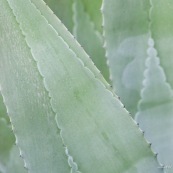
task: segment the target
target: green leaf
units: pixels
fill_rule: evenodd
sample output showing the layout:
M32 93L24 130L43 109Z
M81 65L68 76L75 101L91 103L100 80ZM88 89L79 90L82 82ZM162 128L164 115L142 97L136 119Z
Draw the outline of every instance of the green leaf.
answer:
M137 110L137 104L140 98L140 92L142 85L143 74L145 67L145 60L147 56L146 52L147 48L147 42L149 37L148 33L148 29L149 21L148 23L149 9L149 0L144 1L134 0L125 1L119 0L104 0L102 8L103 18L103 22L105 39L106 55L107 56L110 68L111 77L114 89L117 95L120 96L121 100L129 111L133 114L131 115L134 116Z
M7 16L9 22L7 26L1 25L1 42L2 46L1 55L0 78L2 90L6 104L10 110L9 114L13 120L12 122L15 126L18 139L18 144L23 152L27 167L32 172L49 172L57 172L61 168L66 166L63 162L63 156L60 152L61 144L55 142L58 137L54 136L54 118L51 114L50 102L53 109L56 114L56 120L58 125L61 129L61 135L69 153L74 159L73 165L77 163L79 171L84 172L102 173L125 172L131 173L138 172L149 172L156 173L163 171L157 168L159 166L149 146L145 141L142 134L127 112L117 98L113 97L112 92L106 89L104 85L77 55L79 48L74 49L69 47L68 40L64 40L60 33L57 32L40 11L46 7L42 1L34 1L31 4L29 0L24 1L20 0L9 0L10 7L12 8L19 25L16 24L15 19L7 6L3 12L4 22ZM89 65L90 63L86 57L82 57ZM0 5L8 5L3 0ZM62 168L60 172L69 172ZM48 99L46 89L49 93L50 100ZM2 40L6 40L6 44L2 44ZM48 154L51 158L47 158L45 154ZM12 45L17 42L17 47ZM25 35L25 39L22 35L21 31ZM57 161L57 157L62 160ZM8 35L11 38L9 42ZM55 154L50 152L54 150ZM46 144L47 148L43 149ZM60 25L61 29L64 28ZM57 148L55 149L55 143Z
M24 168L24 164L22 160L19 156L19 149L14 145L15 141L15 138L13 133L12 130L11 124L10 124L6 109L6 108L3 101L2 95L0 93L0 172L3 173L9 173L13 172L20 173L25 173L26 171ZM14 151L13 147L14 149L15 147L15 153Z
M101 72L107 81L109 81L109 71L106 63L105 52L104 48L103 47L103 41L101 25L101 11L100 13L101 0L94 1L88 0L78 0L80 1L73 0L75 1L69 0L61 1L49 0L45 0L46 3L61 20L71 32L72 28L73 28L73 33L76 38L79 42L84 48L85 50L89 55L97 67ZM72 18L73 19L73 23L70 28L68 23L71 23ZM73 6L73 11L71 12L72 8L72 4ZM69 14L69 12L72 13L73 14Z
M72 8L73 0L44 0L47 4L58 17L65 25L69 30L72 34L74 24L73 23L73 17L72 19L73 13Z
M70 167L68 166L67 159L60 134L60 132L55 121L55 114L50 106L48 94L43 84L42 77L38 72L35 62L32 57L30 50L24 38L11 8L12 3L9 5L6 0L2 0L0 3L0 46L1 44L0 53L1 60L0 67L0 76L1 90L11 121L16 138L16 143L20 149L20 153L26 163L25 167L32 173L40 173L57 172L57 170L62 173L70 172ZM22 9L22 5L27 5L26 3L17 1L18 2L13 1L14 6L18 6L21 11ZM29 8L26 12L30 13ZM38 20L36 24L39 24Z
M160 63L165 73L167 82L169 83L172 88L173 88L173 74L172 76L173 71L172 69L173 63L173 59L172 57L173 51L172 47L173 43L173 34L172 30L173 26L172 20L173 22L173 1L171 0L167 0L163 1L159 0L151 0L152 7L150 15L151 23L151 34L155 42L155 48L157 49L160 60Z
M112 173L116 172L129 173L144 173L148 172L157 173L161 173L163 169L158 169L159 165L150 148L143 137L137 126L119 101L108 88L108 85L92 64L88 57L78 44L77 44L59 21L45 5L42 1L18 0L8 0L8 5L6 0L1 0L0 11L1 16L0 21L0 44L2 45L0 51L1 62L0 67L0 81L2 90L2 94L5 99L5 103L8 108L9 112L17 139L18 144L30 173L43 173L70 172L67 166L66 160L62 150L60 139L67 148L69 157L68 161L81 172L102 173ZM4 21L8 21L7 25L3 25ZM58 126L55 125L55 119ZM9 6L14 10L10 10ZM61 132L61 140L59 134ZM73 157L74 162L71 163Z
M109 73L107 63L106 65L105 51L103 47L103 38L101 34L96 28L95 24L92 20L91 22L91 18L88 13L85 12L83 1L79 0L75 0L74 3L73 9L74 13L74 31L73 33L75 37L80 43L84 48L86 51L90 56L97 67L102 73L106 80L109 81ZM101 16L101 13L99 9L95 9L95 13ZM88 3L88 4L92 4L93 5L92 3ZM101 23L100 21L100 25L101 27Z
M54 28L61 36L65 42L67 42L69 47L74 50L78 58L79 56L84 63L94 74L105 86L107 89L112 90L111 86L107 82L104 78L100 73L100 72L95 66L91 59L89 57L84 50L85 49L82 49L80 44L75 40L73 35L72 35L66 31L67 29L62 23L56 16L52 14L52 12L49 7L45 4L40 6L40 2L35 0L34 1L35 5L38 7L39 7L40 12L45 16L48 21ZM44 3L43 1L42 3Z
M139 103L138 112L136 115L137 122L139 122L141 129L145 131L145 135L148 140L152 143L153 150L157 152L159 161L165 166L172 165L173 161L173 133L172 135L173 128L172 123L173 125L173 93L170 86L166 81L166 78L163 70L160 64L159 58L157 57L157 53L153 46L154 46L154 42L151 38L149 41L148 57L146 60L146 65L147 69L145 71L145 78L143 82L144 87L141 93L141 99Z

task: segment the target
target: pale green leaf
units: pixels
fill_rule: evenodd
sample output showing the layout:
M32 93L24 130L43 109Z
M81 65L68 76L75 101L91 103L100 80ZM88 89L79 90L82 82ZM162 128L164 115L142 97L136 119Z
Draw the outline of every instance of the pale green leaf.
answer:
M114 89L116 93L121 99L127 109L131 112L133 116L137 110L137 104L140 98L140 91L142 87L143 74L145 67L145 60L147 56L146 49L147 51L148 32L148 28L149 24L148 20L149 12L149 0L131 0L127 1L119 0L105 0L102 7L104 31L105 39L106 55L108 59L110 68L111 77Z
M75 37L80 43L84 48L86 51L90 56L97 67L102 73L106 80L109 81L109 74L108 67L106 63L105 51L103 47L103 38L101 34L96 28L95 24L92 20L91 22L91 18L88 13L87 14L84 8L85 7L82 0L75 0L74 3L73 9L74 17L74 31L73 33ZM96 12L94 13L102 15L99 9L95 9ZM101 23L100 21L100 25L101 27ZM94 5L91 3L90 3L90 4Z
M43 78L38 72L36 64L32 57L30 50L27 45L21 30L12 11L10 6L6 0L1 0L0 3L0 56L1 60L0 67L0 78L1 90L7 110L11 120L16 138L16 142L20 149L20 154L25 159L26 166L30 173L54 173L58 171L62 173L71 172L67 162L67 158L60 134L60 132L55 121L55 114L50 105L48 94L43 84ZM26 3L18 1L13 1L18 7L22 11L22 5L27 5ZM32 15L31 11L26 7L28 10L26 12ZM39 21L35 22L39 25Z
M84 64L78 55L80 47L74 42L76 49L68 46L73 42L63 39L65 36L60 35L64 33L70 37L67 31L59 32L49 22L50 11L39 14L46 6L42 1L34 1L31 4L29 0L24 1L20 0L8 0L13 11L20 26L17 27L14 18L8 16L10 22L10 26L15 32L8 32L8 29L4 30L1 39L10 35L11 39L9 43L7 38L6 40L7 44L3 44L3 53L1 53L2 65L0 69L0 79L2 87L2 91L10 112L11 118L13 119L12 123L16 125L16 128L21 129L26 126L22 132L16 131L18 138L18 144L23 152L25 160L30 172L34 172L38 155L43 157L42 160L46 157L39 152L48 153L53 150L56 142L53 138L58 139L53 134L54 130L53 115L51 117L51 107L49 111L49 102L45 88L49 93L51 106L56 113L57 124L61 129L61 133L64 143L68 147L68 152L77 164L78 170L82 172L99 173L112 173L116 172L131 173L144 173L148 172L157 173L162 172L148 144L147 144L137 126L117 98L113 97L112 92L107 89L97 76L90 70L91 62L84 56L81 58L85 60ZM53 173L59 171L58 166L63 167L62 163L63 157L60 153L61 149L57 147L57 153L51 153L51 157L47 158L47 162L37 162L37 167L41 168L36 172L46 172L48 170ZM14 40L18 43L14 51L13 44ZM62 160L56 161L57 154ZM61 27L62 31L63 27L57 21L57 25ZM22 38L21 29L26 38ZM44 145L48 146L46 150L42 149ZM32 159L31 157L34 149L35 154ZM8 54L5 54L6 50L8 45ZM36 69L36 63L38 68L40 75ZM31 48L29 53L27 46ZM2 75L2 69L6 75ZM85 62L90 65L89 69ZM17 104L13 101L17 99ZM55 156L55 160L50 159ZM32 139L33 144L29 143ZM41 78L40 74L45 77ZM43 143L42 139L46 140Z
M112 88L111 87L100 73L100 72L95 66L89 57L84 50L85 49L82 49L79 43L75 40L73 35L72 35L66 31L67 29L62 23L56 16L52 14L52 12L49 7L45 4L40 6L40 2L36 0L34 0L34 2L38 9L38 7L39 7L40 12L45 16L48 21L52 26L61 36L66 43L67 41L69 48L70 48L75 51L76 55L81 58L81 59L84 63L94 74L105 86L107 88L110 90L112 90ZM42 3L44 3L43 1Z
M151 38L149 42L148 57L146 60L146 65L147 69L145 71L145 78L143 82L144 87L141 93L141 99L139 103L138 112L136 115L137 122L139 122L141 129L145 131L145 135L148 140L152 143L152 149L158 153L158 159L163 165L168 166L172 165L173 161L173 132L172 134L173 128L173 93L170 86L166 81L166 78L163 70L160 64L159 58L157 57L157 53L153 46L154 46L154 42ZM169 170L165 170L165 172Z
M101 25L101 11L100 13L101 0L94 1L88 0L77 1L75 0L64 0L66 1L58 0L59 1L53 0L44 0L47 4L60 19L71 32L71 28L73 28L73 33L76 38L79 42L84 48L85 50L89 55L97 67L101 72L107 81L109 81L109 71L106 63L105 52L104 48L103 47L103 41ZM69 24L73 18L73 22L72 27L69 27ZM72 14L70 14L72 9L72 3L73 5L73 9Z
M155 48L157 49L160 60L160 63L165 73L167 82L169 82L169 83L173 89L173 64L173 57L172 59L173 51L173 47L172 49L173 41L173 1L171 0L163 0L165 1L159 0L151 0L152 7L151 12L150 19L151 17L151 33L153 38L155 42Z

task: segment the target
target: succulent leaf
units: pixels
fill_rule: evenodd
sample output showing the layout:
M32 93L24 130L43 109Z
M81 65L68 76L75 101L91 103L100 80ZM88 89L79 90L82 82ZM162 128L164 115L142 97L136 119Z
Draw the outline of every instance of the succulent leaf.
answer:
M145 131L145 137L152 143L152 147L154 151L158 153L158 159L161 164L165 165L171 165L173 161L173 133L172 135L173 128L172 123L173 125L173 93L170 85L166 81L165 73L160 64L159 58L157 56L157 52L154 48L154 41L151 39L149 40L148 57L146 60L146 65L147 69L145 71L145 78L143 82L143 89L141 93L141 99L139 103L138 110L139 110L136 115L136 119L141 129ZM173 171L171 170L165 170L166 171Z
M116 93L124 104L128 111L132 112L132 116L134 116L137 110L137 104L140 99L140 91L142 87L143 73L145 69L145 60L147 56L146 49L147 51L147 43L149 36L149 29L148 31L149 23L148 19L149 15L149 6L150 8L149 0L144 1L134 0L125 1L119 0L104 0L102 8L104 33L105 39L106 55L108 59L110 69L110 73L114 89Z
M31 51L26 42L19 24L13 10L17 7L21 11L22 5L28 8L26 12L31 14L31 12L27 6L27 3L31 5L30 1L23 2L17 1L10 1L2 0L0 3L1 10L0 11L0 46L1 44L0 53L1 60L0 69L1 92L10 117L16 139L16 143L20 149L20 154L25 162L25 167L32 173L46 173L50 172L54 173L58 170L63 173L71 172L67 160L67 158L60 134L60 132L55 121L55 115L50 104L48 94L43 84L43 80L31 55ZM35 30L34 32L39 31Z
M81 47L71 36L65 28L41 0L0 0L0 45L1 43L0 54L1 61L0 68L0 81L1 91L13 126L17 144L24 159L25 165L30 173L45 173L49 172L54 173L58 171L62 173L70 172L70 164L74 168L76 164L78 171L82 172L99 173L112 173L116 172L131 173L144 173L148 172L157 173L162 173L162 169L158 169L159 165L150 148L137 126L128 113L123 107L122 103L113 94L108 85ZM71 164L68 163L70 157L74 158ZM64 146L68 149L68 155L65 150ZM4 20L9 22L4 24Z

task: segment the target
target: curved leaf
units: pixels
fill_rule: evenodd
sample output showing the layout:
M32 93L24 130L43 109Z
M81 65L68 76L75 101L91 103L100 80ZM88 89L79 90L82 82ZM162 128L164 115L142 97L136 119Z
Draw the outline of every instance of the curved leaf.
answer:
M86 2L85 0L79 1L69 0L61 1L63 0L58 1L54 0L44 0L47 4L60 19L66 26L71 32L74 31L73 33L79 42L84 48L91 58L97 67L101 72L108 82L109 80L109 71L106 63L105 52L102 45L103 45L103 39L101 33L102 32L101 25L101 11L100 13L101 0L93 1L87 0ZM73 20L73 24L70 24L71 23L72 18ZM73 7L73 12L72 9L72 5ZM69 27L69 23L71 26Z
M125 1L119 0L104 0L102 8L104 32L105 39L106 55L108 59L110 70L111 77L114 89L118 96L120 96L121 100L125 105L127 109L132 113L132 116L134 116L137 110L137 104L140 99L140 91L142 87L143 74L145 67L145 60L147 56L146 49L147 51L147 42L149 37L148 32L149 20L148 22L149 12L149 6L150 8L149 0L144 1L134 0Z
M70 172L70 167L68 166L67 159L60 134L60 132L55 121L55 114L50 105L48 94L43 84L43 78L38 72L35 62L32 57L30 50L27 45L19 25L16 21L14 14L6 0L2 0L0 3L0 46L0 55L1 59L0 68L0 76L1 90L11 121L16 138L16 142L20 149L20 153L25 161L25 167L32 173L46 173L50 172L54 173L58 170L63 173ZM21 4L26 5L23 1L18 7L21 9Z
M57 32L42 13L41 15L39 9L43 9L45 4L40 1L34 1L31 4L29 0L27 0L24 4L22 0L9 0L10 5L13 9L17 19L24 34L28 45L31 49L32 59L25 55L25 59L34 67L36 61L40 73L44 78L44 84L49 93L51 106L57 114L56 117L57 123L61 129L61 133L64 142L67 147L69 152L73 157L78 166L79 171L84 172L102 173L109 172L146 172L149 170L152 172L163 172L157 167L159 166L150 149L144 139L142 134L126 111L122 106L118 99L113 97L111 92L105 88L103 84L83 62L79 58L76 54L76 50L71 47L69 48L68 42L64 40L60 33ZM21 80L14 75L13 78L16 78L17 85L14 89L20 88L20 93L22 90L21 85L24 85L25 78L28 77L27 79L31 94L35 96L32 88L33 82L30 82L34 79L38 81L40 78L35 71L34 77L29 72L29 77L27 73L30 68L26 70L23 69L26 65L22 63L20 68L25 71L25 75L20 76ZM36 93L40 93L43 89L40 86ZM35 118L32 116L32 122L37 125ZM91 63L83 57L88 64ZM37 8L33 5L37 3ZM3 80L3 85L7 82ZM19 64L18 67L14 68L19 70ZM68 34L66 30L64 33ZM41 99L42 94L41 92L40 98ZM46 128L45 125L42 130ZM25 101L21 99L23 103ZM28 162L30 161L28 157Z
M145 78L143 82L144 86L142 91L141 98L139 105L139 110L137 114L136 113L136 118L140 125L141 129L145 131L145 136L152 144L153 149L158 153L158 158L161 163L166 166L172 165L173 161L173 133L172 135L173 127L173 93L170 86L166 81L166 78L163 70L160 64L158 56L157 58L157 53L153 46L154 46L154 42L151 38L149 42L148 57L145 64L147 68L145 72ZM168 171L172 172L172 170Z
M33 0L35 5L39 8L40 12L45 16L49 23L61 36L66 43L67 41L69 48L70 48L75 51L76 55L84 62L85 66L87 66L94 74L105 86L107 89L112 90L112 87L111 87L100 73L100 72L95 66L91 59L89 57L84 50L85 49L82 49L80 44L74 39L74 36L67 32L67 28L63 25L62 24L62 23L56 16L52 14L52 12L48 6L43 2L41 2L41 4L43 3L44 5L40 5L40 3L39 1L35 0Z

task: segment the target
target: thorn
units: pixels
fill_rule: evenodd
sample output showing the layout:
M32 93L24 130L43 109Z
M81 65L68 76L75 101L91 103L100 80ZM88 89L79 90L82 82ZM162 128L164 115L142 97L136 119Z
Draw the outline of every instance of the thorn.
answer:
M152 144L153 143L149 143L150 148Z

